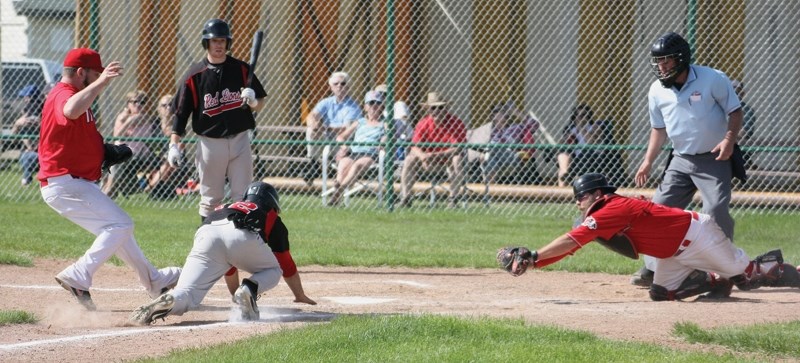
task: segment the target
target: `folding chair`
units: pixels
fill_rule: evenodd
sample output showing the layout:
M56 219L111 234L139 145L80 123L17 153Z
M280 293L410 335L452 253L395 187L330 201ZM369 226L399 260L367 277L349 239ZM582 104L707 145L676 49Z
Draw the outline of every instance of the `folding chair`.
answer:
M369 169L364 173L363 177L356 182L342 194L345 206L350 206L350 197L365 190L369 191L376 195L378 205L382 204L384 185L384 168L385 152L381 150L377 161L371 165ZM326 145L322 154L322 187L321 196L323 205L327 205L329 197L335 192L335 188L328 186L328 169L331 167L336 168L337 164L332 162L332 157L331 153L334 148L330 145Z

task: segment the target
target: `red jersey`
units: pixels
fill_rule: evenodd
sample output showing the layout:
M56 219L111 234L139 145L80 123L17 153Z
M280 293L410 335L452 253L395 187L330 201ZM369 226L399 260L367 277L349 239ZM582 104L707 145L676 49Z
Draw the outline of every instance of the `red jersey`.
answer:
M461 120L454 116L447 114L442 122L438 126L434 121L433 117L429 115L420 120L415 128L412 142L417 143L431 142L452 143L462 143L466 142L466 128L464 124ZM448 147L443 147L420 147L424 152L435 152L448 149Z
M581 246L585 245L598 237L609 239L616 234L622 233L629 238L638 252L658 258L665 258L672 257L685 237L690 225L692 217L690 213L684 210L660 205L646 200L623 197L615 194L608 194L590 207L589 212L582 223L567 234Z
M39 147L39 159L40 169L37 176L38 180L43 182L49 178L68 174L88 180L95 181L101 177L101 166L104 156L103 139L96 126L96 120L90 108L77 119L67 119L63 111L68 99L80 91L72 85L62 82L58 82L47 96L42 111Z

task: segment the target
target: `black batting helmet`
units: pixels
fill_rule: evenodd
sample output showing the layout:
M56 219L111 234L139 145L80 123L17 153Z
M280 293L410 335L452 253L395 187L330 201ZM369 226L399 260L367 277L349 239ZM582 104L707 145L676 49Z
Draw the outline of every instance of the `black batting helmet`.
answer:
M689 44L683 37L673 32L669 32L660 36L653 44L650 51L651 55L651 59L650 63L654 73L661 82L664 87L671 87L679 74L688 68L691 61L691 49ZM667 58L671 58L675 59L677 64L671 69L664 72L659 71L658 64Z
M266 210L273 209L277 212L280 212L279 199L278 192L271 184L258 181L249 184L244 194L243 200L255 203L261 208Z
M204 49L208 49L208 45L209 39L216 38L226 38L227 42L226 49L230 49L232 41L232 37L230 29L228 23L221 19L209 19L205 24L203 28L201 41Z
M600 189L607 193L612 193L617 190L617 187L609 184L606 177L602 174L598 173L586 173L573 182L573 190L575 198L578 199L585 194L592 192L595 190Z

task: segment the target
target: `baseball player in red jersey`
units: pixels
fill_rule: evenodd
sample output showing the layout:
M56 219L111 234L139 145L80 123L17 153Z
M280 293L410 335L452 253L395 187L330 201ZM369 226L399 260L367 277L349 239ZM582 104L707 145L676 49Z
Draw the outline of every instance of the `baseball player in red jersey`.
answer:
M80 259L59 273L55 279L62 287L69 291L89 310L96 309L89 292L94 273L110 258L115 254L137 272L139 280L151 297L157 296L166 288L174 286L180 274L180 268L172 267L156 270L143 254L133 235L133 220L102 191L96 183L101 175L101 165L104 159L104 141L96 126L96 120L90 106L111 80L122 75L123 68L119 62L112 62L104 68L98 53L92 49L78 48L69 51L65 58L61 81L56 84L49 94L43 107L39 151L41 195L47 204L58 213L96 236L92 245Z
M230 29L227 23L219 18L206 21L202 34L202 45L207 50L206 58L190 67L174 99L175 115L167 160L174 167L180 165L183 159L183 146L180 139L185 135L188 118L192 116L192 128L199 140L196 151L195 160L199 176L200 194L199 212L201 220L222 203L225 196L225 182L230 182L230 196L242 195L246 187L253 178L253 160L249 130L256 128L253 112L261 109L266 92L258 79L254 74L251 85L247 84L249 65L228 55L232 41Z
M573 253L591 241L596 241L616 252L635 259L642 253L656 258L655 276L649 292L652 301L678 300L708 292L707 297L720 298L729 296L734 284L741 290L748 290L764 286L785 286L800 287L800 274L794 266L784 263L780 250L771 251L751 261L744 251L736 247L709 215L659 205L647 200L624 197L614 194L616 187L608 184L604 174L590 173L582 176L573 183L574 194L579 208L585 215L582 223L533 253L523 247L504 248L498 252L498 260L512 275L521 275L529 266L540 268L556 262Z
M147 325L170 314L179 315L198 306L211 288L226 272L237 267L253 274L243 280L233 293L233 300L241 310L241 317L245 320L258 320L260 316L256 300L258 295L275 287L283 270L284 276L294 276L304 298L297 271L288 249L288 231L277 215L280 210L277 191L272 185L261 182L253 182L248 187L241 200L221 207L210 214L196 233L192 250L187 258L182 276L174 290L167 292L151 302L136 309L129 318L130 322L139 325ZM276 247L267 244L269 240L284 245L283 252L274 252Z

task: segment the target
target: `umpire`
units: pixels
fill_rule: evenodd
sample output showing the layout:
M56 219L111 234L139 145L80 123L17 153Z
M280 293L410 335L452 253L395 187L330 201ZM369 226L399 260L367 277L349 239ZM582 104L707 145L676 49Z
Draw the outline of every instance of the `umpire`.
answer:
M211 19L204 24L201 43L207 54L205 59L192 65L184 77L173 101L175 113L168 155L169 165L176 167L182 164L184 145L180 142L186 131L187 124L190 114L192 118L192 129L197 135L199 140L196 151L195 161L199 177L200 193L199 213L202 219L224 202L226 178L230 185L230 195L241 196L253 178L253 159L248 131L255 128L254 112L262 108L266 92L257 77L253 75L251 84L248 83L249 64L228 55L233 38L228 23L220 19Z

